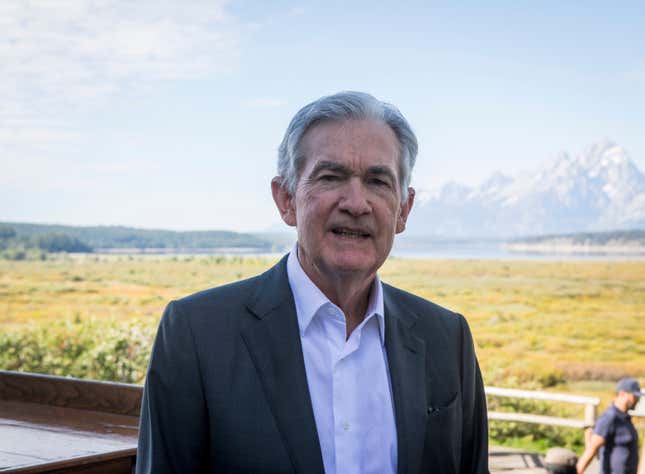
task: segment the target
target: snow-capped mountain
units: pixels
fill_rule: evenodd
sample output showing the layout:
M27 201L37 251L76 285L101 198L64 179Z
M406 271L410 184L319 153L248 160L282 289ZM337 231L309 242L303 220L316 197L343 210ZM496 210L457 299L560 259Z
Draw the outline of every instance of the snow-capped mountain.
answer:
M410 219L407 234L470 238L503 238L530 235L640 228L645 228L645 177L633 163L624 148L607 140L591 146L578 155L573 156L565 152L536 170L513 177L497 172L479 186L474 188L451 182L435 190L419 192L417 203Z

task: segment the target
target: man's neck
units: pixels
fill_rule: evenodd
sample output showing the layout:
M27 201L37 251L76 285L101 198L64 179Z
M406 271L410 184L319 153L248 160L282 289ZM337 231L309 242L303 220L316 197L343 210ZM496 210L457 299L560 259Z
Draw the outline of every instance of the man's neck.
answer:
M333 275L333 278L327 278L315 269L303 263L299 255L298 259L303 270L311 280L322 292L328 299L342 310L346 319L346 339L352 332L363 320L369 304L370 294L375 278L375 274L370 276L351 274L353 273L337 274Z
M323 286L314 281L324 294L336 305L343 311L346 319L346 338L347 340L353 331L363 320L369 304L370 292L372 286L373 280L366 285L351 281L339 281L334 285Z
M613 403L621 412L626 413L628 410L627 401L622 397L617 397L615 398Z

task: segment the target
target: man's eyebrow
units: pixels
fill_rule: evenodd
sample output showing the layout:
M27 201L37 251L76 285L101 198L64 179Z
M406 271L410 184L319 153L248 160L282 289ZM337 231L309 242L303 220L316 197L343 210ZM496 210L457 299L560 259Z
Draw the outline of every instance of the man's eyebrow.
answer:
M330 171L346 175L351 175L351 170L343 165L333 161L325 160L321 160L315 165L309 176L313 177L323 171Z
M389 167L385 166L376 165L374 166L370 166L368 169L368 174L375 175L384 175L391 179L394 183L396 180L396 178L393 172Z
M352 170L345 166L337 162L328 160L320 160L314 167L309 176L309 178L313 178L323 171L331 171L345 176L349 176L352 174ZM374 176L384 176L391 180L393 183L396 182L396 176L390 167L381 165L369 166L366 174Z

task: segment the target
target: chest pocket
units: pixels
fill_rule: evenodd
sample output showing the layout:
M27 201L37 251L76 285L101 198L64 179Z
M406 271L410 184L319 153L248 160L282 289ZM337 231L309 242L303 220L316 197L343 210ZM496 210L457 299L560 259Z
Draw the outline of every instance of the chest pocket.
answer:
M442 404L438 406L428 406L425 446L426 457L423 466L430 470L424 472L442 473L458 473L460 464L460 448L462 435L461 430L462 424L460 406L460 399L456 392L447 404ZM437 458L442 460L441 465L436 465Z
M450 397L448 402L444 404L440 404L439 406L428 406L427 410L429 422L432 417L438 417L445 414L450 412L456 405L457 399L457 392Z

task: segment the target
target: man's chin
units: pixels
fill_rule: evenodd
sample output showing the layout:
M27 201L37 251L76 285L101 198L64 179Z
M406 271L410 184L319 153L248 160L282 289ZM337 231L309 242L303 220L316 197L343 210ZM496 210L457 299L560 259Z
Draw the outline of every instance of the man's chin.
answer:
M333 256L333 258L329 260L331 269L336 273L343 274L350 274L369 275L376 272L382 262L377 262L373 254L356 252L349 252L347 253L339 253Z

